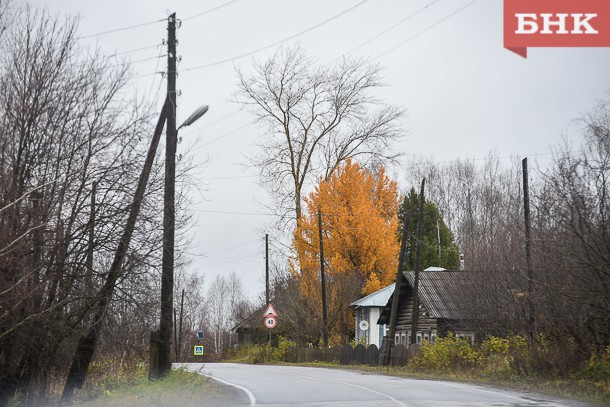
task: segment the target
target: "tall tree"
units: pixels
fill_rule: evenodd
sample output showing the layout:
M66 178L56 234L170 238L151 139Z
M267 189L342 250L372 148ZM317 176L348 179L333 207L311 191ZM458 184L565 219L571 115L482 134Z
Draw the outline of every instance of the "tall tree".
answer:
M327 293L329 330L336 335L352 335L353 321L347 306L362 295L371 293L391 283L397 266L399 246L395 232L397 228L398 199L397 184L386 175L382 166L376 174L368 172L357 163L349 159L326 181L322 180L305 201L307 210L294 234L293 246L298 256L298 262L292 265L292 273L299 276L301 291L313 315L319 314L321 297L318 225L317 214L318 208L322 211L324 248L327 279Z
M213 351L218 355L222 355L226 353L231 344L232 338L232 333L231 328L248 315L251 308L249 302L245 299L240 280L234 272L229 277L217 276L208 290L206 308L207 324L212 337L211 342Z
M454 242L453 234L446 225L437 206L433 203L427 200L424 204L423 227L423 234L420 259L422 269L433 266L445 268L451 270L457 270L460 264L459 251L457 246ZM403 222L404 216L408 216L408 224L410 228L404 267L405 270L415 270L415 250L417 238L416 230L417 230L419 207L419 194L412 188L406 198L400 206L399 215L400 224ZM402 233L399 229L397 233Z
M127 69L79 47L76 41L76 20L53 18L46 12L15 5L12 21L0 23L6 30L0 40L2 55L0 62L0 220L0 369L0 407L17 391L23 396L27 405L34 405L40 400L44 401L50 390L59 386L51 380L64 377L78 337L92 327L94 306L100 299L96 295L107 276L108 267L126 220L151 131L148 113L132 100L125 98L124 87L127 81ZM108 304L117 321L133 320L133 314L126 304L141 304L136 298L151 285L150 278L140 278L137 285L126 281L135 274L149 276L160 239L155 194L146 194L138 223L117 284L121 289L117 296L124 300L123 307ZM153 167L151 183L158 189L160 179L159 165ZM97 186L94 206L91 198L94 181ZM141 297L153 302L155 297L148 292ZM127 346L119 350L114 346L115 354L123 353ZM143 337L129 338L142 343Z
M370 65L363 60L346 58L332 65L322 65L308 55L297 45L292 48L282 48L266 62L255 62L252 74L237 70L240 89L236 96L238 101L249 108L265 131L260 143L261 153L250 160L259 169L261 182L274 198L274 208L283 217L280 223L292 229L294 223L285 221L292 219L298 222L303 213L302 200L305 193L319 177L328 178L339 165L349 157L358 157L363 162L372 157L381 161L393 160L398 156L391 151L391 142L399 138L402 133L398 127L398 120L403 114L403 110L397 107L383 104L373 95L374 90L380 86L382 69L377 65Z

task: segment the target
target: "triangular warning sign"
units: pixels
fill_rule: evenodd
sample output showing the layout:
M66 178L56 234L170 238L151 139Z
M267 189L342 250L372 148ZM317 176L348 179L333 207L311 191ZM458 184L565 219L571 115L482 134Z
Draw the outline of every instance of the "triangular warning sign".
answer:
M264 316L273 315L271 316L276 316L278 315L274 308L272 304L269 304L264 314Z

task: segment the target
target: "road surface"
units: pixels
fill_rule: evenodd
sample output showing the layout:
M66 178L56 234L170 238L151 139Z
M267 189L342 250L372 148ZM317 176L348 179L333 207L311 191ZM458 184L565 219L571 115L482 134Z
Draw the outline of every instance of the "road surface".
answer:
M192 371L209 376L221 383L239 390L237 399L231 401L230 406L281 406L304 407L339 406L346 407L437 407L478 406L501 407L531 407L535 406L556 407L582 407L587 405L578 402L558 401L546 396L542 396L461 383L401 378L336 369L290 366L247 365L228 363L192 364L180 364Z

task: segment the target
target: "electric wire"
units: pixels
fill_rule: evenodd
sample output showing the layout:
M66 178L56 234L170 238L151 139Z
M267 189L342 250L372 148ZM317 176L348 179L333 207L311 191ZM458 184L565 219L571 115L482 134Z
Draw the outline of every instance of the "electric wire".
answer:
M215 138L207 141L201 144L196 145L195 147L188 151L191 152L196 151L203 147L213 143L222 139L243 129L251 125L251 123L247 123L237 128L223 134L222 135Z
M206 178L202 179L205 181L218 180L237 179L252 178L256 178L259 176L255 175L247 175L243 176L234 176L218 177Z
M350 54L356 50L361 48L366 45L391 31L427 9L431 6L441 0L433 0L428 4L402 19L396 23L379 33L365 41L361 43L357 46L344 53L343 56Z
M191 209L194 211L201 213L223 214L234 215L242 215L263 216L280 216L272 213L265 213L249 212L227 211L213 210L195 209Z
M191 71L210 67L223 64L229 62L248 56L255 54L264 50L278 46L285 42L296 38L322 26L340 17L369 1L370 0L363 0L355 5L321 22L302 31L268 45L256 49L239 55L202 65L182 69L183 72Z
M181 19L180 20L184 22L184 21L188 21L217 10L236 2L237 0L231 0L216 7L209 9L205 11L189 17Z
M148 94L147 100L150 101L151 99L152 92L154 88L155 78L153 78L151 82L151 85ZM159 93L163 78L159 78L159 85L157 89L157 91L153 100L157 100L158 95ZM163 48L159 47L159 57L156 64L155 68L155 72L158 68L159 62L161 58L161 55L163 51Z
M255 243L259 242L259 239L255 239L235 246L229 248L215 253L207 256L211 257L216 256L220 254L224 254L224 253L238 249L252 244Z
M159 47L160 45L158 44L156 45L150 46L133 49L125 51L118 52L108 55L108 57L113 57L128 54L134 53L138 52L155 48L155 49Z
M378 59L397 49L407 43L411 41L444 22L468 8L479 0L473 0L468 3L446 16L427 27L420 31L416 34L400 42L394 46L373 58L374 59Z
M117 28L92 34L88 34L83 36L78 37L78 39L84 39L96 37L113 33L123 31L134 29L158 23L168 21L165 17L164 19L150 21L142 23L129 26L121 27ZM239 0L232 0L213 8L192 16L179 20L183 21L187 21L201 16L212 12L224 7Z
M236 115L236 114L240 113L241 110L237 110L216 120L206 124L203 126L197 128L183 134L182 137L186 136L191 135L198 132L202 130L210 127L231 117Z
M146 26L166 21L166 19L156 20L147 22L119 28L109 30L97 33L91 34L86 35L78 37L78 39L84 39L96 37L122 31L129 30Z

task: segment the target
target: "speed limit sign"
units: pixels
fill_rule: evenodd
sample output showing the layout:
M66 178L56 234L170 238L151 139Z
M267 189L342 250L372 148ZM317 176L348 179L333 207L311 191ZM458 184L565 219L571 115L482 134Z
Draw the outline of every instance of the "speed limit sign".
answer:
M264 321L265 326L270 329L272 329L277 325L277 321L275 317L273 316L267 316Z

